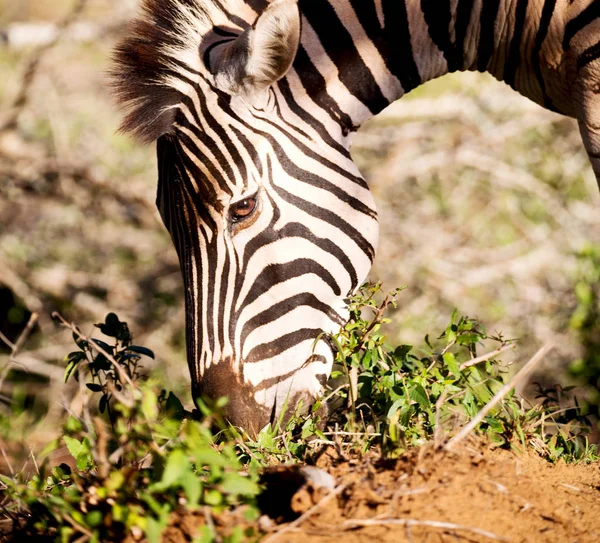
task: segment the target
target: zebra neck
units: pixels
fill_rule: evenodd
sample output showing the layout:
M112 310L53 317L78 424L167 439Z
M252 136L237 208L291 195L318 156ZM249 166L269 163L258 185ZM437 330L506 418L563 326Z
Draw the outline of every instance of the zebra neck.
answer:
M353 130L394 101L423 83L451 72L468 70L487 71L533 100L552 109L552 101L546 92L540 59L548 55L543 48L556 51L564 24L555 12L557 0L299 0L304 17L303 38L294 67L309 95L347 130Z

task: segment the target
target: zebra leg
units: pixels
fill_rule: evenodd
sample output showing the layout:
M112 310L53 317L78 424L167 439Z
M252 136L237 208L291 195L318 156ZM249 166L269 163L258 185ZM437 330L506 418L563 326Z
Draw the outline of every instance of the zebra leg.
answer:
M600 57L581 66L581 60L579 60L579 72L573 88L573 96L575 103L576 115L584 144L600 188Z

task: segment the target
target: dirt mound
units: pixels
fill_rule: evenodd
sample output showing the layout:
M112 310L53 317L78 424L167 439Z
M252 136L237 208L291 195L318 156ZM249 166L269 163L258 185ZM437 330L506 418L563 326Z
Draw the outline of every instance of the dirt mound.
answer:
M600 464L577 465L551 464L531 453L522 454L475 445L455 453L437 451L430 447L424 447L393 461L381 461L372 456L362 460L342 458L328 450L316 464L335 477L336 485L332 493L305 484L291 498L289 508L296 520L282 522L286 515L274 520L264 517L253 526L267 532L262 539L263 543L331 542L340 537L346 543L371 541L402 543L424 542L431 543L457 541L480 542L501 541L537 543L595 543L600 541ZM235 525L250 526L241 512L211 519L202 513L174 519L164 538L164 542L175 543L192 540L194 525L212 523L223 533L231 532ZM267 499L276 501L286 494L279 484Z

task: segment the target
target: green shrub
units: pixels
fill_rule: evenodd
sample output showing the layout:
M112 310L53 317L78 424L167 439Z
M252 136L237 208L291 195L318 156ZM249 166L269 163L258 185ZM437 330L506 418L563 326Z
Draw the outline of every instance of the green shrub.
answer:
M423 348L387 345L382 326L388 322L384 312L395 303L400 289L382 299L381 285L366 284L350 299L350 320L331 341L338 351L332 379L334 387L304 415L300 405L288 421L282 417L274 427L265 427L254 440L226 424L218 412L226 400L218 400L211 410L200 398L197 412L187 412L178 398L143 378L140 370L144 357L154 357L152 351L134 344L128 326L111 313L97 326L112 342L86 338L72 325L77 350L65 356L66 379L77 379L88 400L96 398L95 406L85 407L80 418L70 415L55 446L66 445L76 467L41 465L36 476L1 477L6 493L5 516L13 521L16 533L60 541L118 541L132 533L157 543L173 512L201 509L211 517L241 507L247 520L257 519L260 469L278 462L307 461L326 442L359 454L374 450L393 458L432 439L441 446L450 434L476 416L504 384L503 379L511 369L497 357L515 344L499 336L490 336L479 322L454 312L446 329L434 339L426 336ZM598 459L597 450L586 441L589 424L576 403L565 406L565 389L539 390L540 403L533 405L511 392L489 411L477 430L497 446L532 448L549 460L584 461ZM258 538L256 530L239 528L228 534L216 534L214 523L206 522L197 541L249 541ZM329 406L329 415L323 419L323 404Z

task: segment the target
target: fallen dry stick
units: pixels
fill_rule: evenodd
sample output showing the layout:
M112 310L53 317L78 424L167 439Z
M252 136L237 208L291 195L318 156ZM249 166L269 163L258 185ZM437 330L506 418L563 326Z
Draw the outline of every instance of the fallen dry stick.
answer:
M348 520L343 523L344 529L351 529L372 526L390 526L421 527L427 527L446 530L461 531L466 531L477 534L496 541L510 541L507 539L482 529L452 523L426 520L404 519L398 518L396 519L363 519Z
M544 357L554 346L551 344L547 344L538 350L536 354L522 367L520 371L516 373L510 381L499 390L496 394L467 425L464 426L461 431L452 438L448 442L445 446L445 450L450 450L458 443L470 434L485 417L494 406L498 403L515 387L517 383L525 378L541 361Z

